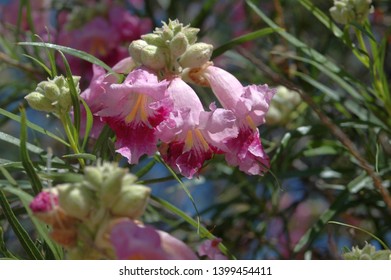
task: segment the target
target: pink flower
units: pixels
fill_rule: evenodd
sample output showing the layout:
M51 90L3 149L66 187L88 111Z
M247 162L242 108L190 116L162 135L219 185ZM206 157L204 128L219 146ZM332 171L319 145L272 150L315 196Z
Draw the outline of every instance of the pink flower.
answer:
M73 30L69 30L65 29L61 30L58 36L58 44L70 47L75 49L82 50L101 59L106 63L111 66L128 55L127 50L125 47L120 46L120 37L117 30L109 22L102 18L97 17L80 28ZM66 56L72 70L73 74L86 76L89 80L91 65L90 63L73 56ZM62 65L61 60L59 60L59 64Z
M58 200L58 196L54 194L47 191L43 191L38 194L32 201L29 206L33 213L43 213L51 211L59 204Z
M197 258L193 251L184 243L166 232L160 231L148 226L141 226L130 220L122 222L115 225L112 230L110 236L117 258L123 260L123 259L142 260L165 260L176 259L193 260Z
M140 157L145 154L150 155L154 154L157 150L157 145L158 139L155 134L156 127L166 119L172 107L171 101L167 97L167 91L168 81L162 81L159 82L157 76L145 69L136 69L130 73L122 84L111 84L109 87L95 93L102 109L95 114L101 117L113 129L117 137L116 146L117 152L126 157L131 164L138 163Z
M91 132L90 137L97 139L101 131L105 124L104 120L100 117L95 114L106 107L115 106L117 105L115 103L110 106L110 102L116 100L110 96L110 85L116 83L116 78L112 75L108 75L104 69L96 65L92 65L93 75L88 88L83 91L80 96L82 97L87 104L93 115L93 126ZM123 74L127 74L133 70L135 66L131 57L127 57L119 61L112 69L117 73ZM86 114L84 107L85 106L81 106L81 114L82 120L81 125L81 129L82 137L85 130Z
M220 238L216 238L212 240L207 240L203 242L200 246L198 250L198 253L201 257L204 256L211 260L227 260L227 257L224 255L222 253L218 247L222 240Z
M225 157L229 165L238 166L241 171L253 175L259 175L264 173L269 167L269 159L263 149L259 136L259 132L257 127L265 122L265 115L268 110L271 99L275 92L266 85L252 85L244 87L233 75L220 68L212 66L207 66L200 69L191 69L187 76L191 81L205 85L209 85L212 89L215 95L224 108L233 112L237 119L236 124L239 130L237 137L227 140L221 148L225 153Z
M141 37L141 35L148 33L152 28L152 21L148 18L144 19L131 14L123 8L119 7L113 7L109 12L109 19L111 24L117 31L120 37L121 42L130 42Z
M38 34L43 37L46 37L47 32L46 27L48 27L50 31L53 31L50 22L50 1L46 0L37 0L35 1L31 1L31 15L32 21L34 28L34 32ZM21 2L20 0L14 0L10 1L4 1L7 3L0 3L0 20L4 23L11 24L16 26L18 22L19 9ZM31 30L31 27L28 21L26 9L23 9L21 16L21 30Z
M192 88L179 78L175 78L171 82L168 88L168 93L173 102L173 110L170 114L168 119L160 124L157 129L157 135L164 142L160 147L160 151L163 158L173 169L186 177L191 178L200 171L205 161L210 159L218 149L220 143L237 135L237 131L234 127L235 119L232 112L224 109L215 109L211 112L205 112L203 106L197 95Z
M131 14L125 7L119 6L114 6L110 1L102 5L107 6L107 12L103 13L94 10L95 2L89 3L83 6L87 13L92 13L94 17L75 29L69 29L74 19L70 14L61 14L59 23L61 31L58 36L58 44L63 45L84 51L95 56L110 66L127 57L128 55L128 45L132 40L139 39L141 35L151 30L152 24L150 19L144 19ZM75 57L67 56L68 60L74 75L82 75L89 80L91 74L90 63ZM62 65L61 60L58 61Z

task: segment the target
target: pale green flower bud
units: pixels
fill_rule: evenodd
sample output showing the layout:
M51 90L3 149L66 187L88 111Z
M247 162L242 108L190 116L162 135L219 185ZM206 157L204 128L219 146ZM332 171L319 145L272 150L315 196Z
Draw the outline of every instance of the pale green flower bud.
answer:
M188 40L188 42L190 45L194 44L197 40L197 35L200 30L201 29L189 27L187 27L181 32L183 32Z
M52 102L41 93L39 92L33 92L24 97L28 103L30 107L36 110L40 111L49 112L47 113L55 112L55 106L52 105Z
M87 219L90 213L94 206L93 199L94 201L94 196L92 192L86 188L81 184L63 184L56 187L58 191L59 206L70 216L74 217L78 219L83 220Z
M141 36L142 40L143 40L149 45L153 45L159 47L165 47L165 42L158 34L152 33L148 33L150 34L143 35Z
M141 64L142 64L152 69L156 70L163 69L166 65L166 55L165 51L158 47L151 45L149 45L142 49L141 54Z
M391 251L389 250L382 250L376 251L376 248L372 245L367 243L361 250L358 246L352 248L352 250L343 254L343 258L347 260L391 260Z
M338 23L343 24L347 24L351 22L355 21L359 23L363 22L373 10L373 7L371 6L372 0L334 0L334 6L330 8L330 13L332 18Z
M213 46L209 44L203 43L197 43L190 46L185 53L181 56L179 60L179 64L184 68L193 68L200 67L210 60L213 50Z
M150 189L142 185L127 185L123 186L119 195L118 199L111 209L112 215L123 217L127 217L132 219L136 219L140 217L144 213L150 194Z
M165 41L169 41L173 38L174 34L175 33L171 30L167 28L168 29L163 29L162 33L161 34L162 39Z
M181 56L187 49L189 45L188 40L185 34L181 32L177 34L176 34L170 43L170 49L171 53L175 58Z
M47 112L51 112L55 113L59 115L69 112L72 105L72 101L69 87L68 83L65 77L61 76L57 76L52 80L44 81L39 83L35 91L27 95L25 98L31 107L37 110ZM80 93L79 84L80 77L73 76L73 80L76 88L77 93Z
M48 81L44 81L39 84L39 87L43 88L43 90L45 93L46 97L50 100L56 100L60 95L61 94L60 89L57 85L53 83Z
M120 192L122 186L122 182L123 178L127 172L127 169L118 168L114 170L109 174L104 174L106 175L106 179L102 182L100 193L102 202L104 207L109 208L114 204Z
M139 39L141 40L136 40L132 42L129 46L129 53L131 57L132 57L134 61L140 64L142 63L141 60L141 54L143 49L147 46L148 46L148 43L143 40Z
M266 115L266 122L271 125L283 125L287 123L298 105L302 102L300 95L296 92L289 89L283 86L278 86L276 93L273 97L270 104L269 109Z
M96 191L100 190L101 188L102 183L103 179L103 175L101 171L98 168L90 166L86 166L84 170L84 178L89 188Z

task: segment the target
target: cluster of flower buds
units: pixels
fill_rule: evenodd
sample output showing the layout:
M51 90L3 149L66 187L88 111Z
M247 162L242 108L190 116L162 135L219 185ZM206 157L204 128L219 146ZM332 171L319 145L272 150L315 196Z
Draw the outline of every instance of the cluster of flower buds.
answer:
M371 6L372 0L334 0L334 6L330 8L330 13L332 17L336 22L344 25L352 22L356 22L361 23L367 18L369 13L373 10L373 6Z
M69 112L72 105L72 101L70 92L70 88L68 82L64 76L58 76L53 79L48 79L48 81L43 81L38 84L36 90L27 95L25 98L29 104L32 108L37 110L55 114L58 115L62 115ZM73 76L73 81L75 85L77 92L80 93L79 84L80 77L76 76Z
M352 248L352 250L343 254L343 258L347 260L391 260L391 251L389 250L376 250L376 248L372 245L367 243L361 250L358 246Z
M89 259L114 258L114 250L109 239L112 226L123 220L136 220L143 214L149 198L150 191L148 187L136 183L136 177L128 173L126 169L110 163L102 163L95 166L86 167L83 180L75 183L61 184L47 191L40 192L29 205L35 216L52 227L51 236L58 243L69 249L70 259Z
M154 32L141 36L141 39L133 41L129 47L130 54L134 61L140 64L155 70L164 70L176 74L181 72L185 68L189 68L200 67L210 60L213 50L213 46L209 44L201 42L197 43L197 38L198 28L193 28L189 26L185 26L177 20L170 20L168 24L164 23L161 28L156 28Z
M300 95L295 91L290 90L283 86L278 86L276 89L276 93L271 101L269 109L266 116L266 120L268 124L273 125L285 125L289 120L291 115L302 101Z

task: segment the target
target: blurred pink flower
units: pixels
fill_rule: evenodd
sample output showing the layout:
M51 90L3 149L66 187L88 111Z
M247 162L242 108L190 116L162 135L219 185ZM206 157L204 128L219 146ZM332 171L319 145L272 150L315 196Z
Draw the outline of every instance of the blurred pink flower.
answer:
M206 256L208 259L213 260L227 260L228 258L222 253L218 247L222 240L220 238L216 238L212 240L207 240L202 243L199 248L198 251L199 256Z
M128 51L128 45L132 40L139 39L142 34L146 33L152 29L152 23L150 19L146 19L133 15L123 7L119 6L114 6L107 4L108 9L107 16L98 15L93 18L80 27L76 29L69 30L69 22L72 18L67 14L61 14L59 22L61 24L57 42L58 44L84 51L98 58L110 66L112 66L119 61L129 56ZM88 81L91 77L91 63L72 56L67 56L68 61L74 75L83 75ZM59 59L59 64L62 65L62 63Z
M174 259L193 260L197 258L194 252L184 243L166 232L160 231L148 226L141 226L130 220L129 220L118 223L114 226L111 232L110 238L115 250L117 258L122 260L126 259L139 260L170 260Z
M160 151L163 158L173 169L186 177L191 178L200 171L205 161L211 158L216 151L219 143L236 136L237 132L234 126L235 122L235 118L231 111L220 109L216 109L211 112L206 112L199 98L192 88L179 78L175 78L170 83L168 89L168 93L173 102L173 110L170 114L169 118L158 126L157 135L164 143L160 146Z
M53 31L50 22L50 0L37 0L35 1L30 1L31 13L32 21L34 28L35 33L36 33L44 38L47 32L46 27L51 31ZM17 25L19 12L20 0L12 0L4 4L0 2L0 18L2 22L13 25ZM32 31L32 29L28 22L26 11L25 7L22 11L21 25L21 29L26 31L28 30Z
M137 16L133 15L123 8L119 7L113 7L109 12L109 22L115 29L118 32L120 41L123 42L130 42L141 37L141 35L145 34L151 31L152 27L152 21L148 18L141 18Z
M29 206L33 213L43 213L47 212L52 211L54 207L58 206L59 202L58 201L58 196L54 194L47 191L42 191L44 192L40 192L37 196L36 195L30 204Z
M171 100L167 96L168 81L158 81L158 77L153 73L145 69L136 69L130 73L122 84L111 83L109 87L103 89L98 87L97 91L93 93L97 98L99 105L103 107L95 115L102 117L114 131L117 137L116 146L117 152L127 158L130 164L134 164L138 163L140 157L145 154L150 155L154 154L157 150L158 139L155 134L156 127L167 118L172 108Z

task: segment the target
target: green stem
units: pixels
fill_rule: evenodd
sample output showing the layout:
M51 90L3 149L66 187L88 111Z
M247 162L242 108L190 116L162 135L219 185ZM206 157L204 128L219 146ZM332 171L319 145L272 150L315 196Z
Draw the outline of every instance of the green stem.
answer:
M72 131L71 125L69 119L66 114L62 114L61 116L60 114L60 119L63 126L71 147L75 154L79 154L81 153L78 146L77 141L75 141L74 135ZM84 169L85 165L85 162L83 158L78 158L78 160L82 169Z

